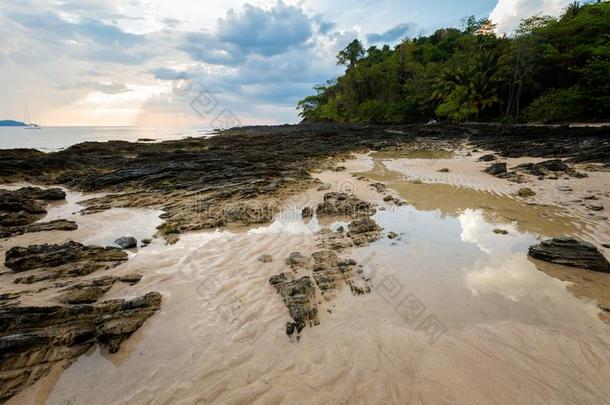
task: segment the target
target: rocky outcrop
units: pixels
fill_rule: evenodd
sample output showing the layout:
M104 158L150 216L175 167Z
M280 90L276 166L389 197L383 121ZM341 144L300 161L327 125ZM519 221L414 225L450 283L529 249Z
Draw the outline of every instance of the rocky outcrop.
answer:
M7 227L0 227L0 238L4 238L21 235L27 233L54 231L72 231L78 229L77 223L63 219L46 222L34 223L33 224Z
M36 187L25 187L15 190L0 190L0 232L5 227L13 227L31 224L43 217L46 212L45 206L47 202L65 199L66 195L64 191L58 188L44 189Z
M357 264L355 260L351 259L340 259L335 252L327 250L312 253L313 263L313 276L317 286L323 293L337 289L343 283L347 284L354 295L362 295L370 292L370 286L367 280L361 277L357 277Z
M305 326L313 326L319 324L318 313L318 308L316 302L316 293L314 285L310 277L306 276L296 279L292 273L283 273L272 277L268 280L280 295L289 311L290 315L293 320L292 322L287 322L286 329L287 336L292 337L294 334L299 335Z
M293 320L287 324L286 331L289 336L296 334L298 339L303 328L308 325L313 326L319 324L318 315L318 308L316 302L316 286L322 296L329 298L328 294L344 285L348 285L355 296L371 292L370 280L362 276L355 260L351 259L341 259L336 252L329 250L323 250L314 253L309 257L294 251L286 261L292 271L279 274L271 277L270 282L282 297L288 309Z
M376 211L371 203L361 200L352 194L340 192L331 192L324 195L323 202L318 205L316 211L317 216L345 216L356 217L373 215Z
M354 245L359 246L363 246L373 242L381 238L381 233L382 229L372 218L361 218L353 221L348 225L349 230L347 236L352 240Z
M601 252L593 245L587 242L568 237L562 237L543 241L540 244L529 247L529 255L534 258L548 262L569 266L581 268L599 272L610 273L610 264Z
M161 307L161 294L153 292L131 300L122 299L106 301L93 305L86 304L65 306L31 307L12 307L0 308L0 403L7 400L49 373L57 365L67 366L98 343L112 353L118 351L122 342L127 339L152 315Z
M15 272L23 272L33 270L40 270L34 274L15 280L21 283L32 283L43 280L80 276L90 274L98 270L115 267L128 259L128 254L118 248L110 247L88 246L72 241L61 245L55 244L33 245L26 247L13 247L6 252L4 265Z

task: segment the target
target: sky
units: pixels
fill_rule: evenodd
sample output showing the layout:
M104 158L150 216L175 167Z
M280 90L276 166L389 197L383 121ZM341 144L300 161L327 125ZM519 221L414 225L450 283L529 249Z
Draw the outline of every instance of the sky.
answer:
M239 125L293 123L299 120L295 108L297 101L312 92L312 86L340 75L344 68L336 65L336 54L356 37L367 46L398 43L402 38L429 34L442 27L460 27L465 16L490 17L497 25L498 32L510 34L521 19L540 13L557 16L571 0L474 0L466 2L451 0L282 0L221 1L167 0L19 0L0 2L0 119L24 120L26 107L31 121L44 125L121 126L125 125L218 127Z

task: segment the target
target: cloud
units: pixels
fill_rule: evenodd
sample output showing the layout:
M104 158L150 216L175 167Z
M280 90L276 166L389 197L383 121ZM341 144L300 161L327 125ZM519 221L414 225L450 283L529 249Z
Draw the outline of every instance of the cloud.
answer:
M81 89L86 89L98 91L98 92L111 95L125 93L131 91L125 84L112 82L107 83L103 82L91 82L81 82L74 86L74 88Z
M208 63L233 66L244 62L249 55L260 55L269 57L282 54L296 48L306 48L315 33L315 26L322 32L329 32L332 28L332 24L326 22L319 17L310 17L300 8L289 6L280 1L275 6L266 9L247 4L238 12L230 8L225 16L218 19L214 31L194 32L185 33L178 48L184 51L194 59Z
M512 34L523 18L528 18L540 13L544 15L559 16L565 7L569 5L574 0L499 0L497 4L489 16L492 21L497 24L497 31L500 33Z
M400 40L404 38L407 34L415 29L415 24L409 23L402 23L382 33L371 33L366 36L367 41L372 44L380 44L378 43L390 44Z

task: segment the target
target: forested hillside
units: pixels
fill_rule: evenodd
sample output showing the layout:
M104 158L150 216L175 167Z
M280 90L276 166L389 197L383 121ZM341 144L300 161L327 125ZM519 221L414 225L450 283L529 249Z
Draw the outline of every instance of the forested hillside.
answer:
M430 36L404 40L393 49L388 46L364 48L360 41L355 40L338 54L338 63L347 66L344 75L315 87L316 94L301 100L297 106L304 120L362 123L398 123L427 121L433 119L456 121L544 122L594 121L610 119L610 1L583 4L572 3L559 18L536 16L523 21L513 36L498 36L492 23L486 19L467 18L462 29L450 28L440 29Z

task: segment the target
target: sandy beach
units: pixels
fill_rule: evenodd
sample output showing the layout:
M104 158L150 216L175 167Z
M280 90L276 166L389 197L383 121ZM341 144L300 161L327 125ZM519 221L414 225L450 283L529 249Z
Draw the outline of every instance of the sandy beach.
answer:
M162 307L113 354L95 346L66 368L61 362L47 375L9 400L8 404L85 402L92 403L417 403L512 403L516 401L602 403L609 394L610 334L605 314L610 302L610 283L606 274L545 263L527 258L527 248L543 238L561 235L576 236L600 246L610 240L608 222L595 217L577 201L592 193L605 205L610 191L610 172L586 171L588 178L547 180L529 179L517 185L482 172L488 164L477 160L489 151L472 152L473 147L465 145L449 154L407 157L401 152L369 152L336 162L342 170L313 170L314 186L283 199L270 224L240 225L183 233L173 245L158 236L147 247L128 250L128 261L103 273L113 275L144 274L140 282L132 286L116 283L102 299L133 298L155 290L163 295ZM307 257L323 249L327 232L348 226L351 218L314 216L303 220L301 210L318 205L329 192L347 193L378 208L371 218L383 228L379 241L338 250L339 258L353 258L358 264L358 273L370 286L370 293L355 296L346 283L315 295L319 324L305 328L296 339L286 336L285 325L291 314L268 280L287 269L286 259L295 251ZM79 214L88 195L67 190L66 202L50 204L45 221L61 217L76 221L79 230L30 233L2 240L2 253L14 246L74 241L109 246L118 235L133 235L140 240L156 234L161 211L144 208L113 208L86 215ZM36 287L50 287L38 293L24 293L19 305L44 305L57 299L53 282L40 282ZM31 291L31 286L12 282L24 274L2 269L2 290ZM537 194L527 199L515 196L517 189L528 186ZM500 159L513 166L542 159ZM81 282L99 277L97 272L81 278ZM268 253L271 262L259 259ZM507 235L493 232L500 227Z

